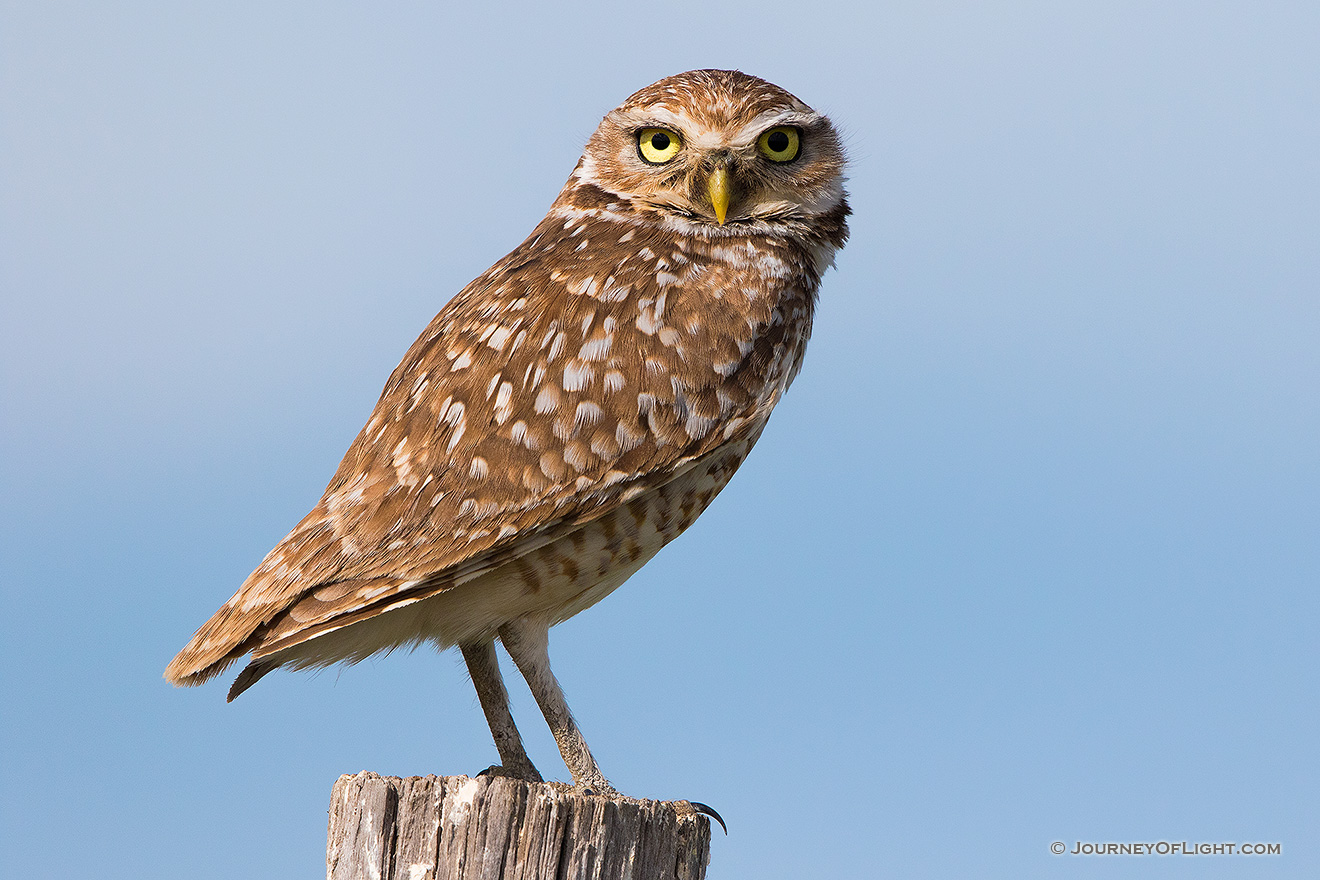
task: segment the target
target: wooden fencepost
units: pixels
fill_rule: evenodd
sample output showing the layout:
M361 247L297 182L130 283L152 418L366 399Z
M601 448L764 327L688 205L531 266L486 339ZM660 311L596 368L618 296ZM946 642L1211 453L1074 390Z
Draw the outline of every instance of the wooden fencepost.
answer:
M383 777L370 772L341 776L334 786L330 811L327 850L327 880L644 880L702 880L709 859L710 823L686 804L585 795L552 783L530 783L498 777Z

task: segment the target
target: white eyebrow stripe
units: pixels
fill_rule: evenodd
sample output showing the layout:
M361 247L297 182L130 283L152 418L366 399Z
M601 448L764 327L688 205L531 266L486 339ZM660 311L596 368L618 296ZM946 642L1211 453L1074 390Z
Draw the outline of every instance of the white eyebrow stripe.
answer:
M685 145L707 150L727 146L726 140L720 132L707 129L684 113L676 112L664 107L654 107L639 111L633 111L627 115L634 127L660 127L673 129L683 138Z
M810 127L820 122L821 118L818 114L789 110L769 111L761 114L738 130L731 140L731 144L737 146L749 144L767 129L782 125L788 125L804 128Z
M672 111L664 107L651 107L644 110L634 110L626 114L631 123L638 127L649 127L653 126L673 128L681 133L690 128L695 128L695 122L685 114Z
M738 149L748 147L767 129L780 125L790 125L806 128L819 124L823 119L818 113L801 111L790 108L765 111L727 137L718 131L709 129L683 113L661 106L635 109L624 114L631 126L636 128L653 127L671 128L680 134L687 145L706 150L724 147Z

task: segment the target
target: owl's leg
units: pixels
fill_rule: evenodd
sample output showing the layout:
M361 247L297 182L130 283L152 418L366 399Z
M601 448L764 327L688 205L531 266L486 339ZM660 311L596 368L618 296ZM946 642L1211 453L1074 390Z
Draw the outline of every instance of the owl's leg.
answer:
M509 708L507 692L503 683L493 640L461 645L461 650L487 720L502 764L489 768L486 773L537 782L544 781L527 755Z
M548 625L542 622L534 622L524 618L506 624L499 629L500 639L526 680L549 726L577 788L608 796L618 794L601 772L570 712L560 686L550 668L548 653Z

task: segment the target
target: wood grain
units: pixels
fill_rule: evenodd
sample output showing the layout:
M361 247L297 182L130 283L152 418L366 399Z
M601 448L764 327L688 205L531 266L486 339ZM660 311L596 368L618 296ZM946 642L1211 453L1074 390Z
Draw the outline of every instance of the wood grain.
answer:
M688 804L586 795L553 783L531 783L496 777L385 777L366 772L340 777L334 787L330 811L327 851L327 880L587 880L702 880L709 858L710 824Z

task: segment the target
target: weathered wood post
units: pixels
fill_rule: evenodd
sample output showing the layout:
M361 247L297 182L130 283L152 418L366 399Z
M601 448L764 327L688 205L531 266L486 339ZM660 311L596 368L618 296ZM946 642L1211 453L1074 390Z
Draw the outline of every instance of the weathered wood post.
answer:
M531 783L496 777L384 777L367 772L342 776L334 786L330 810L327 855L327 880L592 880L702 880L709 858L710 822L685 804L583 795L550 783Z

